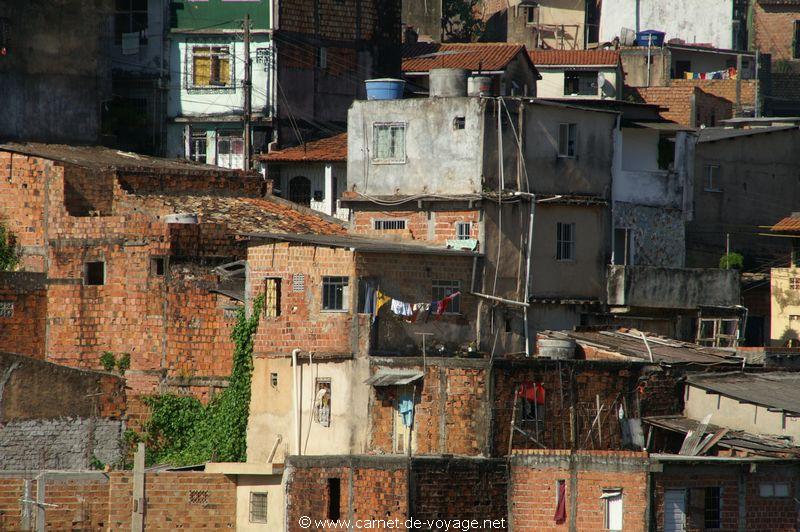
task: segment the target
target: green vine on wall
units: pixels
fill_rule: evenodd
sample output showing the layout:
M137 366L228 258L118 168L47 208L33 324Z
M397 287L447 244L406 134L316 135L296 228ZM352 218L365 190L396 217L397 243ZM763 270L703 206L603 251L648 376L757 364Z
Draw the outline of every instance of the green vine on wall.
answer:
M248 318L243 307L239 309L236 323L230 335L234 342L233 365L228 387L205 406L195 397L170 394L148 397L145 402L151 409L151 416L145 425L145 440L148 452L148 464L163 463L179 466L203 463L207 461L241 462L246 460L246 436L251 392L253 343L264 301L263 295L255 299L252 313Z
M0 224L0 271L12 271L18 266L20 258L15 235L9 230L5 226L1 221Z

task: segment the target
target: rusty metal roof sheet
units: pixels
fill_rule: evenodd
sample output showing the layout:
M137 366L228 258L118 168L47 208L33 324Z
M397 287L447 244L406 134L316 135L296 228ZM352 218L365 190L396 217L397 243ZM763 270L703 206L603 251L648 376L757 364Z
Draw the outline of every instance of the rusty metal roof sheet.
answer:
M741 359L732 351L707 347L696 344L685 342L644 333L647 339L655 363L694 365L729 365L733 367L741 366ZM579 344L595 347L612 355L649 361L649 355L647 347L641 337L642 332L629 329L617 329L615 330L568 331L543 331L542 335L553 338L572 338Z
M777 410L800 414L800 372L780 372L758 373L731 372L727 373L699 374L687 376L687 383L693 386L746 403L754 404Z

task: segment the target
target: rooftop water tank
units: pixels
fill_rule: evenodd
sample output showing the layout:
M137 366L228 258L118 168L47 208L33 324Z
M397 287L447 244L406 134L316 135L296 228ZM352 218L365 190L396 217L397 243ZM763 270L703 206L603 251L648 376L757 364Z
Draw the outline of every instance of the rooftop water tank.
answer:
M429 93L430 97L463 97L467 95L467 78L470 72L466 69L448 68L430 69L429 76Z
M405 80L390 78L365 80L366 90L368 100L391 100L402 99L405 84Z
M538 356L559 360L570 360L575 358L576 346L575 340L568 338L564 339L537 339Z
M491 96L493 87L492 78L489 76L470 76L468 79L468 85L467 94L472 97L487 96Z

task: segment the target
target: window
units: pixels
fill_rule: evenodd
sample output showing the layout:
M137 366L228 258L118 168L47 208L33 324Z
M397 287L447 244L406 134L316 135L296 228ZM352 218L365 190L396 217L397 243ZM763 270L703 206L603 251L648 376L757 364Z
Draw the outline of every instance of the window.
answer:
M338 520L341 515L341 479L337 478L328 478L328 513L327 518L331 520Z
M330 427L331 407L331 383L330 379L316 379L315 392L314 419L317 423L325 427Z
M166 259L163 257L152 257L150 260L150 267L151 275L158 276L164 276L166 268Z
M434 280L432 286L432 301L439 301L454 293L460 292L460 280ZM451 301L445 312L449 314L456 314L460 313L460 305L461 297L460 295L451 300Z
M342 276L327 276L323 278L323 299L322 308L326 311L342 311L347 310L347 303L349 292L349 278Z
M403 219L382 219L378 220L373 220L373 226L375 230L405 230L406 228L407 221Z
M575 260L575 223L563 223L559 222L557 225L557 241L556 260L561 261L570 261Z
M101 261L94 261L92 262L86 262L84 266L84 285L105 285L105 263Z
M292 292L304 292L305 288L305 275L301 273L293 274L292 279Z
M710 487L705 489L704 520L704 525L706 529L717 529L721 527L721 514L720 497L721 487Z
M526 24L529 25L534 25L536 22L536 11L535 7L527 7L525 8L526 14Z
M122 45L122 34L139 33L139 44L147 44L147 39L146 30L148 26L147 13L147 0L116 0L115 14L114 33L115 44Z
M205 130L200 131L190 130L189 149L189 159L197 162L206 163L207 157L207 134Z
M545 390L543 384L530 381L522 382L519 393L520 398L517 416L525 430L532 430L537 440L544 429L545 415Z
M572 124L564 123L559 125L558 148L558 153L559 157L566 157L571 158L576 156L576 146L577 124Z
M277 388L278 384L278 373L274 372L270 373L270 383L273 388Z
M705 178L704 190L710 192L720 192L719 181L720 165L705 165L704 170L704 180Z
M250 492L250 498L249 521L252 523L267 523L267 512L268 504L267 506L268 494L266 493Z
M456 222L456 235L457 239L462 240L466 240L472 238L472 222Z
M316 51L316 68L323 70L327 69L327 47L319 47Z
M454 118L453 123L453 129L456 130L461 130L465 129L465 117L461 116L459 116Z
M565 71L564 76L564 96L584 95L591 96L597 96L598 92L598 71Z
M790 289L795 290L800 290L800 277L791 277L789 281L790 281Z
M698 331L696 342L701 345L712 347L736 347L738 342L739 318L699 318Z
M191 78L193 87L226 87L232 85L231 72L231 60L228 46L196 46L192 48L192 73Z
M375 123L373 127L374 142L372 160L378 163L405 163L405 135L406 125L403 123Z
M621 489L604 489L601 497L604 501L605 505L605 510L604 529L611 531L619 531L623 530L623 497Z
M217 165L228 168L241 168L243 163L244 151L244 143L241 131L220 131L217 135Z
M796 59L800 58L800 20L796 20L794 23L794 28L793 51L793 58Z
M13 317L14 313L14 303L11 301L0 301L0 318L9 318Z
M311 200L311 182L308 178L301 176L296 176L289 181L289 190L288 199L293 202L310 208Z
M763 498L788 498L790 495L789 483L779 482L780 483L769 482L759 483L759 495Z
M264 311L265 317L272 318L277 317L281 315L281 278L265 278L265 292Z

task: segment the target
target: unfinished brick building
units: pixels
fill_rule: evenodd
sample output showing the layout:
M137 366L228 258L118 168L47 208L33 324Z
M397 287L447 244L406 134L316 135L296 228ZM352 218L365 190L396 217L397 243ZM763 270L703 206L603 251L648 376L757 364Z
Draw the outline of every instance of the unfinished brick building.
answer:
M299 233L343 233L341 223L272 197L263 198L261 177L204 165L153 158L102 148L31 144L0 145L0 217L17 237L21 252L21 270L32 273L2 275L0 290L11 311L0 318L0 330L12 333L28 326L40 333L5 346L14 352L74 367L101 369L101 356L108 351L118 361L128 356L131 364L125 376L133 395L152 392L160 386L178 387L204 398L224 383L230 371L232 347L228 334L244 295L243 264L220 267L244 259L246 250L241 234L250 231L281 230Z

